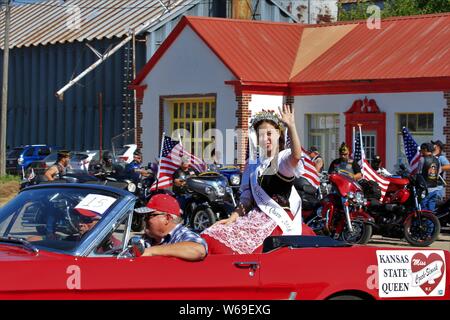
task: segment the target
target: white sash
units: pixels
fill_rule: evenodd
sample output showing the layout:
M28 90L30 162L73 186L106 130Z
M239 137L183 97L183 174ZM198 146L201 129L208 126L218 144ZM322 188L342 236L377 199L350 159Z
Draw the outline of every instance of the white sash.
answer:
M257 180L258 178L258 165L254 164L249 164L250 172L250 184L253 197L260 210L267 214L271 219L275 221L282 230L284 235L301 235L302 233L301 199L298 194L294 186L292 187L291 194L289 199L291 211L294 216L294 220L292 220L288 214L278 203L268 196L268 195L259 185Z

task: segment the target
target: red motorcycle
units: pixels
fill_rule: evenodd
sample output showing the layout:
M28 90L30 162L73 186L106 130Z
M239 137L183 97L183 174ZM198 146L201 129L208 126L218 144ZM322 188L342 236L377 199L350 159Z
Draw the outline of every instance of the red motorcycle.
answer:
M320 200L320 205L314 204L311 209L303 202L304 207L303 214L304 222L313 229L316 233L329 235L336 239L340 239L349 243L366 244L371 237L374 220L364 209L367 202L364 196L361 186L351 178L343 174L334 173L327 176L328 184L331 184L331 191ZM322 189L327 183L323 180L327 179L322 177Z
M440 232L440 223L438 218L433 212L421 209L420 203L427 194L427 188L426 183L421 175L411 176L404 166L400 166L399 177L386 177L390 182L387 192L382 202L378 201L379 195L373 196L367 191L366 186L362 184L365 190L365 195L368 199L367 211L375 220L375 225L374 232L382 236L401 239L405 238L407 242L414 246L423 247L428 246L436 240Z

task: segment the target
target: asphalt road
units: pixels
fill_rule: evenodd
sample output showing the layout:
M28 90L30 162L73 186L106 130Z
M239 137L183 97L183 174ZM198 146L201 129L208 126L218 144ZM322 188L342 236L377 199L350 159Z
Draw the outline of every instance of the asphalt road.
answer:
M377 235L373 236L368 245L374 246L393 247L397 248L406 247L411 248L411 245L404 240L395 239L389 238L385 238ZM447 227L442 229L437 241L436 241L430 246L428 248L442 249L450 251L450 228Z

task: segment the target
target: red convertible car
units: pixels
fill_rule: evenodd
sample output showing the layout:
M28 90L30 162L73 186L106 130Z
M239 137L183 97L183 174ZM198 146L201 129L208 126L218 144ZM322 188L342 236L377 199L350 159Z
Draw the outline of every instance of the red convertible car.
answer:
M0 299L240 299L450 299L450 279L446 273L446 267L450 260L450 252L442 250L381 248L362 246L352 246L324 237L271 237L265 240L264 253L245 255L210 255L200 262L189 262L167 257L141 257L136 253L140 243L130 230L136 199L132 194L125 191L102 186L82 184L48 184L25 189L12 200L0 209Z

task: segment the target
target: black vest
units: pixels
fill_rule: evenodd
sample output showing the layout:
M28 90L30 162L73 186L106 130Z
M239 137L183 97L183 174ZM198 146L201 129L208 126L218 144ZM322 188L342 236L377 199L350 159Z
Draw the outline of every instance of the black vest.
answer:
M439 177L440 165L439 161L436 157L432 156L426 156L425 158L424 156L424 161L421 174L425 179L428 188L438 187Z
M276 166L272 160L269 166L265 169L260 177L259 176L258 182L262 189L272 198L276 201L282 206L289 206L288 202L294 181L294 177L285 177L278 172Z

